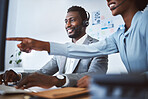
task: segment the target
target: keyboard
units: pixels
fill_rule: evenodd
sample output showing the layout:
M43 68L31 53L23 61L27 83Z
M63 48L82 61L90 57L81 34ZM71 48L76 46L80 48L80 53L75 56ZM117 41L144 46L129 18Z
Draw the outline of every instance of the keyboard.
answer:
M24 93L28 93L33 91L26 89L24 90L20 89L16 89L16 88L11 86L7 86L3 84L4 85L0 85L0 93L1 95L8 94L13 94Z
M8 84L11 86L7 86L3 84L1 85L0 86L0 95L9 94L13 94L26 93L32 92L37 93L38 92L50 90L54 89L58 89L58 88L54 86L48 89L46 89L39 87L32 87L27 89L21 90L23 89L16 89L16 88L11 85L13 84Z

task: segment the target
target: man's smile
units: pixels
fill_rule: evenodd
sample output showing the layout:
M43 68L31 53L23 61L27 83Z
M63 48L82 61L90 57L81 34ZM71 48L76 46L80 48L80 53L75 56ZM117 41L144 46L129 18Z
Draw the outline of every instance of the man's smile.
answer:
M71 33L76 29L72 28L68 28L66 29L69 34Z

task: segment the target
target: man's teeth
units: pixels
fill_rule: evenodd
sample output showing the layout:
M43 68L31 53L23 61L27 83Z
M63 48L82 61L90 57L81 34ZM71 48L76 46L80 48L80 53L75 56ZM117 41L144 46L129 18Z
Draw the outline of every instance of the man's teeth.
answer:
M110 4L110 8L115 6L115 4Z
M68 30L69 33L73 31L72 30Z

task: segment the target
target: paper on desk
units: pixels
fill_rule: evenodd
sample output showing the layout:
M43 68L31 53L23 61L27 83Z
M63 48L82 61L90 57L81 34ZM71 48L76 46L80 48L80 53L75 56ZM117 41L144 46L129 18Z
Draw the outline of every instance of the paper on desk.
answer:
M16 88L11 86L7 86L3 84L4 85L0 85L0 93L1 95L8 94L12 94L21 93L25 93L32 92L28 90L28 91L20 89L16 89Z
M60 89L55 86L52 87L47 89L39 87L33 87L26 89L24 89L24 90L32 92L36 92L34 93L39 92L50 90L55 89Z
M46 89L39 87L32 87L27 89L21 90L23 89L17 89L13 86L7 86L3 84L4 85L0 85L0 93L1 95L8 94L17 94L24 93L28 93L35 92L33 93L44 91L55 89L57 89L57 87L53 87L48 89Z

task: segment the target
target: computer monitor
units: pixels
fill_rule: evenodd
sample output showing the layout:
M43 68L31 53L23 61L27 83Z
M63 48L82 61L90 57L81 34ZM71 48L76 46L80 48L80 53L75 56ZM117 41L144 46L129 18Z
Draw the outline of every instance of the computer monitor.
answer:
M0 0L0 71L4 71L4 65L5 59L4 61L5 57L5 42L6 36L7 22L8 7L9 0Z
M105 75L98 74L91 76L91 82L89 88L90 86L90 93L91 99L148 99L148 82L147 75L145 74L141 75L137 74L131 74L133 75L127 74L121 74L123 75L115 74L109 74Z

